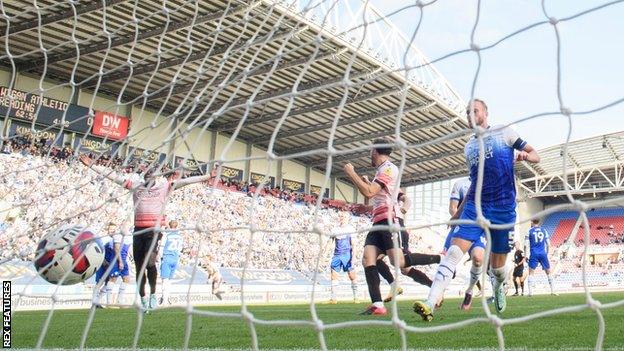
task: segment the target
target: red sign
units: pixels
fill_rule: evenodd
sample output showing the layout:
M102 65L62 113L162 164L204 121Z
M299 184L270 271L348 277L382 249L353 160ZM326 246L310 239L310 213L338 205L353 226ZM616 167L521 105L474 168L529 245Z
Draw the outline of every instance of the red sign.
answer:
M96 111L93 124L92 133L95 135L110 138L108 139L120 140L126 137L128 132L129 120L127 117L116 115L115 114L101 111Z

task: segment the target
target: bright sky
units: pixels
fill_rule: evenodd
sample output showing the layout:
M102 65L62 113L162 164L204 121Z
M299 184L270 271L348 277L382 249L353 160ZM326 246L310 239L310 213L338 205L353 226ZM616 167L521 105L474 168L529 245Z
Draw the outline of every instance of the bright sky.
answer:
M559 111L556 86L557 76L555 31L551 25L545 24L508 39L494 48L482 52L482 66L478 77L475 95L485 100L489 107L491 125L504 124L539 113ZM575 111L591 110L624 98L624 8L624 3L619 3L558 25L562 44L562 96L565 105ZM471 31L477 14L477 0L439 0L424 8L423 24L416 38L416 46L431 60L469 47ZM480 18L474 41L482 47L490 44L519 29L545 19L539 0L483 0L481 4ZM624 130L624 102L603 111L581 116L573 116L572 135L573 140ZM518 123L513 127L533 146L541 148L565 142L568 129L567 119L560 115ZM466 101L470 98L477 65L477 58L474 51L454 56L436 64L437 68ZM570 0L546 0L546 8L550 17L563 18L603 4L608 1ZM389 18L410 38L416 26L420 13L419 8L413 6ZM370 0L375 7L386 15L414 2L405 0Z

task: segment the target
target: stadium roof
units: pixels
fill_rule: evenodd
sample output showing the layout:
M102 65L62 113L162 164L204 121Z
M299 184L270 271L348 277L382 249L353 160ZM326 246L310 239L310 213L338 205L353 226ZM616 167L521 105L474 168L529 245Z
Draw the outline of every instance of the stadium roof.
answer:
M570 142L567 146L563 144L540 150L541 162L535 166L522 161L516 168L516 173L520 181L520 185L526 192L529 197L541 197L547 200L556 201L557 197L565 199L565 178L563 172L563 163L565 158L567 165L567 187L576 198L583 197L607 197L613 193L624 194L624 131Z
M334 159L334 175L343 176L342 165L349 161L360 171L372 173L368 153L364 148L372 138L395 135L398 111L404 94L403 116L400 124L401 138L407 143L404 185L417 184L466 174L462 152L468 131L461 117L465 104L449 84L401 32L365 1L310 2L309 8L303 8L309 2L243 1L167 1L165 12L161 1L128 1L118 0L98 1L65 2L37 1L41 9L37 12L29 1L3 1L3 10L11 17L8 41L12 59L3 54L0 62L10 70L13 64L20 72L40 76L45 71L46 77L67 84L72 76L79 87L111 95L126 104L141 105L145 99L147 108L164 111L166 116L192 121L197 118L210 129L230 135L236 131L252 96L253 103L237 137L267 150L274 130L280 126L273 150L279 156L296 154L298 160L322 170L325 166L326 154L311 154L313 149L326 148L335 118L339 117L332 145L339 152ZM408 74L398 67L412 67ZM48 49L45 59L40 46ZM0 33L4 37L7 29L4 25ZM347 70L350 84L344 84ZM300 78L295 94L292 90Z

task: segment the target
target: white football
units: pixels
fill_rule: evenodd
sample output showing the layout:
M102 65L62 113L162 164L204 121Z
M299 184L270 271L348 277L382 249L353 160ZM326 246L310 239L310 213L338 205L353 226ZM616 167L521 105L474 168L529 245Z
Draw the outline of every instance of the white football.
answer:
M102 263L104 258L104 248L97 235L90 230L82 226L66 225L49 232L39 241L34 260L34 265L39 275L47 281L53 284L66 285L76 284L85 281L94 274Z

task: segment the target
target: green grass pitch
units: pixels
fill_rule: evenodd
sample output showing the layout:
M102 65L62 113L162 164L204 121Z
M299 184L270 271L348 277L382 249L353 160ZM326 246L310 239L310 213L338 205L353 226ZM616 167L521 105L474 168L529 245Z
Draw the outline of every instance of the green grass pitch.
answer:
M507 349L594 349L598 331L597 314L588 308L580 312L566 313L508 326L503 328ZM209 317L194 315L189 348L249 349L251 345L250 328L241 319ZM488 323L477 323L457 330L428 333L408 333L407 341L409 349L423 349L494 348L498 345L494 328ZM137 312L133 309L106 309L97 311L85 345L89 348L131 348L137 322ZM179 348L183 346L186 316L182 309L160 309L145 316L138 345L141 348ZM400 349L400 333L392 327L359 326L324 331L325 339L329 349ZM266 326L255 324L260 349L319 349L317 333L309 327ZM46 348L79 348L81 335L86 323L88 310L64 310L55 312L43 345ZM585 303L584 294L567 295L560 296L508 297L508 308L502 317L506 318L523 316L545 310ZM400 316L410 326L435 326L484 315L480 301L475 301L472 310L465 312L458 309L459 299L447 299L432 323L424 323L411 309L412 301L400 301L398 305ZM13 316L13 348L34 348L48 311L31 312L15 312ZM390 319L386 317L359 316L355 314L366 308L365 304L341 303L337 305L317 304L318 316L327 324L339 322ZM256 318L274 320L310 319L309 305L284 305L280 306L250 306L249 310ZM606 324L605 349L624 349L624 306L603 310ZM624 299L624 292L594 294L595 298L604 303L612 302ZM201 309L219 312L238 312L240 307L202 307Z

